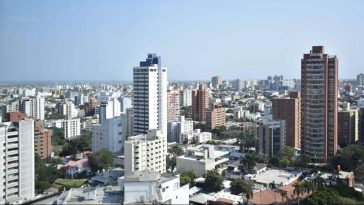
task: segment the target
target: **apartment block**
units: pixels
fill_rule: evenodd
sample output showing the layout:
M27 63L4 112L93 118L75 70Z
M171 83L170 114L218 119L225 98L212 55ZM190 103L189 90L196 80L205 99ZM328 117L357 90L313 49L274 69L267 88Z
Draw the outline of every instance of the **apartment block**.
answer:
M286 140L285 138L286 145L296 149L301 149L301 120L300 111L301 113L300 106L300 94L297 92L291 92L289 98L278 98L272 99L272 116L274 120L285 120L286 124Z
M137 171L146 170L154 171L160 173L166 173L166 166L167 144L167 137L162 134L159 130L153 129L155 130L149 130L147 134L138 135L129 137L125 143L125 149L124 153L125 157L125 176L130 175Z
M218 126L225 126L226 122L226 108L225 108L218 104L216 104L209 108L205 109L206 125L206 129L208 130L212 130L216 128Z
M324 46L313 46L309 54L304 54L301 63L301 142L302 154L306 155L312 160L316 162L325 162L336 154L338 147L338 57L326 54Z
M276 157L279 152L286 144L285 140L286 138L286 122L283 120L273 120L266 118L262 118L257 124L258 152L261 153L266 154L270 157Z
M192 119L195 121L201 121L199 122L205 121L205 109L208 108L209 108L209 89L202 85L200 85L198 89L199 90L193 90L192 93Z
M0 204L10 203L14 203L20 200L25 201L34 198L35 194L34 153L34 121L30 119L22 120L18 122L8 122L0 124L0 167L1 165L0 174Z
M37 120L35 123L34 128L35 126L34 135L34 148L35 154L37 154L42 160L46 160L47 161L51 159L52 148L52 144L51 142L53 134L53 131L45 128L44 126L44 122L42 121Z

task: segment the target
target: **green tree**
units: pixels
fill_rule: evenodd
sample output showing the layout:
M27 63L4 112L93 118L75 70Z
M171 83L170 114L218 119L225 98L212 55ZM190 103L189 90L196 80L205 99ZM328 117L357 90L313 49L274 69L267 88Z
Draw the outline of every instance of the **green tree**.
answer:
M215 192L219 191L223 189L223 177L215 170L209 170L211 171L207 171L207 172L205 175L205 181L203 186L206 191L210 193L211 192Z
M305 200L305 204L316 205L330 205L339 204L339 196L338 192L332 189L325 187L321 189L320 189Z
M304 189L301 182L297 182L292 185L294 188L294 193L297 197L297 203L300 204L300 201L299 196L304 193Z
M89 165L93 172L102 171L105 169L107 169L112 166L114 158L112 153L108 150L104 148L95 153L90 154L88 158Z
M54 181L62 176L62 174L57 168L55 164L51 164L47 166L44 163L38 155L35 155L35 189L37 193L43 193L46 189L50 188L50 186Z
M253 187L252 183L250 183L244 180L239 178L231 182L231 188L230 186L231 193L237 195L241 193L247 193L253 191Z
M191 188L192 187L196 185L195 180L197 177L193 171L185 171L187 172L182 172L180 175L180 182L182 186L186 184L189 184Z
M292 160L294 156L294 152L295 152L293 148L289 146L284 146L283 149L280 150L278 154L279 157L281 158L285 158L291 161Z
M171 147L168 149L169 156L168 154L166 160L167 169L170 169L172 173L173 172L175 167L176 167L176 158L179 156L183 155L184 153L183 149L179 146L177 145L175 145Z
M240 164L243 165L245 172L251 173L253 170L256 164L254 157L253 158L250 154L246 154L240 161Z

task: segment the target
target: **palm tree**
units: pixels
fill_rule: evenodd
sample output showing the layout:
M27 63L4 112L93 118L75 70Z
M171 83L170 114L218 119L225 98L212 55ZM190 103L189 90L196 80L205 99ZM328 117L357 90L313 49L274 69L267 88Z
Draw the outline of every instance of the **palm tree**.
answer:
M248 204L248 202L252 197L253 199L253 188L249 188L248 191L247 189L245 195L247 199L247 203L245 204Z
M244 167L246 171L247 169L249 173L253 170L256 164L256 163L254 159L251 155L246 155L241 159L240 164L242 164Z
M325 179L321 176L323 176L323 173L319 172L321 173L316 174L315 176L314 183L317 187L319 189L325 186L326 186L326 184Z
M303 191L308 194L310 194L310 192L314 192L315 188L315 184L311 181L310 180L306 180L302 182Z
M299 197L301 193L303 193L304 190L303 189L302 183L301 182L297 182L292 185L294 188L294 194L298 195L297 196L298 205L300 204L299 201Z
M285 201L283 200L288 198L287 191L285 190L279 189L279 192L282 198L282 202L283 202Z

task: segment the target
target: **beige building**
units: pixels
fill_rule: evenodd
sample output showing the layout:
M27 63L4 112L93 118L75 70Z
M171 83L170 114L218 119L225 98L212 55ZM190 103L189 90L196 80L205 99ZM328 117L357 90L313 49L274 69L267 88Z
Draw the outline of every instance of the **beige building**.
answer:
M179 116L180 116L180 91L178 90L169 90L167 96L167 120L168 122L172 122L177 121Z
M218 126L225 126L226 122L226 108L224 108L220 105L216 104L211 108L205 109L206 125L207 130L212 130L216 128Z
M338 112L338 142L341 147L342 147L355 143L359 141L359 109L354 108L350 108L350 104L349 103L345 103L343 107L343 109Z
M149 130L147 135L140 135L129 137L124 146L125 148L124 152L125 158L125 176L130 175L137 171L148 170L157 172L162 174L166 172L166 166L167 144L167 137L163 135L159 130Z

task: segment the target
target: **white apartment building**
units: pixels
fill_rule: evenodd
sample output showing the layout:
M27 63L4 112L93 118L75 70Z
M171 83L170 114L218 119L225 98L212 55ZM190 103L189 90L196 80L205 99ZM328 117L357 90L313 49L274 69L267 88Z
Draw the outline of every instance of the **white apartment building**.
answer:
M128 97L123 96L119 98L120 102L120 109L121 113L126 113L126 111L128 108L132 108L132 99L129 97Z
M190 89L183 89L185 90L181 91L181 100L180 98L181 102L181 106L192 106L192 90Z
M111 99L105 102L102 102L100 106L100 114L99 119L101 124L104 120L113 118L119 116L120 116L121 112L120 111L120 101L116 98L111 98Z
M126 115L122 116L124 117L120 116L109 119L104 120L104 122L100 124L92 125L92 151L95 152L99 151L100 149L105 148L112 152L113 154L120 153L123 149L123 142L125 141L126 133L126 128L124 128L126 125Z
M0 204L13 203L20 200L25 201L34 198L35 194L34 155L34 121L30 119L24 120L15 123L8 122L0 124L0 168Z
M60 113L65 117L69 118L73 118L77 117L78 113L77 109L76 109L74 104L73 103L69 101L59 107L61 108Z
M181 142L181 134L184 133L192 133L193 131L193 123L192 119L185 119L185 117L183 116L179 116L177 121L168 123L168 142L174 142L181 143L184 141L182 140Z
M133 175L127 176L123 179L122 184L124 188L124 204L185 204L189 204L189 185L180 186L180 176L178 175L166 174L162 175L158 173L154 172L146 171L136 171Z
M196 129L195 131L191 132L181 133L180 135L180 139L181 143L183 142L187 142L187 144L192 143L196 144L200 144L205 143L211 140L212 139L212 135L211 132L201 132L200 129Z
M149 130L147 135L140 135L129 137L125 143L124 156L125 154L125 176L130 175L134 172L140 170L147 170L154 171L160 173L166 173L166 166L167 144L167 138L159 130L153 129L155 130Z
M208 170L213 170L218 168L229 161L228 157L229 153L228 151L215 150L214 145L198 145L200 146L190 147L187 148L184 156L177 157L176 162L177 162L176 167L179 173L186 171L192 171L199 177L203 176Z
M140 67L134 67L133 72L133 83L134 93L133 97L134 119L134 134L145 134L151 129L159 129L165 135L167 135L167 68L162 68L161 63L161 58L153 54L148 54L148 58L144 61L140 62Z
M64 119L61 124L62 128L64 128L64 135L65 139L71 139L80 135L81 134L80 119L78 118L74 118L76 119Z
M45 100L43 97L36 96L35 98L31 98L23 99L21 105L21 111L25 113L28 117L32 117L36 119L43 120L44 120L45 116L44 106Z

